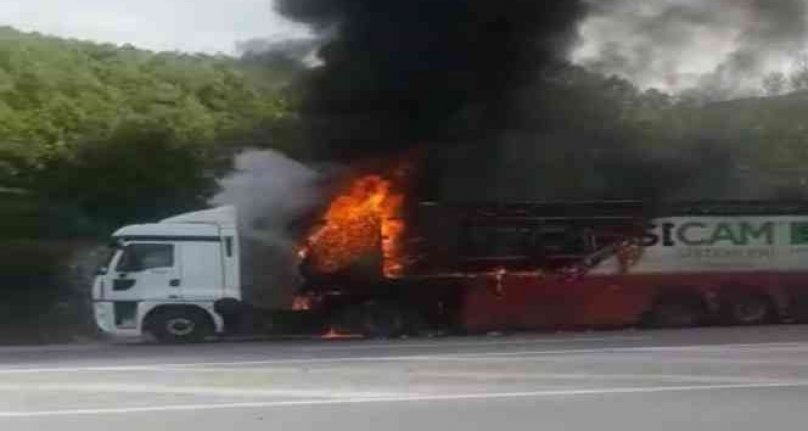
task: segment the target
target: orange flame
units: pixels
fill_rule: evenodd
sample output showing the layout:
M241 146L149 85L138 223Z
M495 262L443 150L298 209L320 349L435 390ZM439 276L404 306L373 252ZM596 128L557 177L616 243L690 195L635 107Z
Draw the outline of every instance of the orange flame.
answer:
M403 270L403 252L401 244L405 226L401 218L403 195L395 192L392 182L378 175L366 175L355 180L345 192L334 199L323 217L323 224L310 235L300 253L301 257L313 256L316 270L326 273L333 273L348 267L366 256L381 252L383 274L387 277L400 276Z
M306 311L312 309L312 301L310 297L297 295L293 299L292 310L297 311Z
M320 336L321 339L328 340L332 340L353 339L362 338L362 334L356 334L341 332L336 329L332 327L330 328L324 333Z

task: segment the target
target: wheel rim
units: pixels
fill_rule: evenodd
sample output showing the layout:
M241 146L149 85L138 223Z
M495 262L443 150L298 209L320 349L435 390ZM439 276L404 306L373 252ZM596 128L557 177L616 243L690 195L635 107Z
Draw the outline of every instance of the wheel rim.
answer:
M166 329L168 333L174 336L185 336L189 335L194 332L196 324L190 319L184 318L174 318L166 322Z

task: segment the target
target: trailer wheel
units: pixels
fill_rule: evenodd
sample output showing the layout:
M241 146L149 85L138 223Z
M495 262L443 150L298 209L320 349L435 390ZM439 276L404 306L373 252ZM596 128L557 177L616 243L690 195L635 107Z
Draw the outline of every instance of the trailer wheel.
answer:
M775 314L774 307L770 299L763 295L744 295L732 298L726 303L724 312L726 319L731 323L739 325L758 325L773 321Z
M371 338L389 338L404 334L405 328L404 316L399 308L394 305L392 305L370 301L359 305L349 307L341 312L338 318L338 327L346 329L350 332L357 332Z
M408 325L408 318L402 310L394 305L372 302L360 304L346 307L339 312L332 321L332 328L342 333L359 334L371 338L390 338L406 334L415 328Z
M146 324L149 331L162 343L189 343L202 341L213 332L213 323L204 311L190 307L185 307L181 308L169 308L155 312L156 313L148 318Z
M404 334L404 317L400 309L394 306L387 306L383 304L369 303L364 305L363 320L363 331L369 336L375 338L390 338Z
M402 334L405 335L417 337L421 337L429 335L433 332L429 324L425 318L419 311L413 309L409 309L402 312L403 326Z
M705 313L703 305L698 299L686 297L672 297L668 298L663 298L657 302L650 312L649 322L652 327L663 328L681 328L697 326L703 322Z
M332 329L340 333L357 334L362 332L362 309L358 306L354 305L345 307L338 311L331 320L330 324Z

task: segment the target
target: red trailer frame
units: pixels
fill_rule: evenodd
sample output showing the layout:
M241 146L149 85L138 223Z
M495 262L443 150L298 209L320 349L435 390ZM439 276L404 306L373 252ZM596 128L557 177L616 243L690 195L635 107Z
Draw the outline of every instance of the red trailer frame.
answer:
M471 332L503 330L616 327L644 324L671 327L716 323L753 324L795 319L801 320L808 316L808 264L805 272L726 272L663 274L592 274L589 270L598 258L622 251L622 246L638 243L650 219L665 216L697 216L808 215L808 202L754 202L738 201L710 202L646 203L635 201L490 204L451 205L423 202L406 213L408 266L402 278L381 280L359 280L343 274L309 283L307 289L332 316L341 316L349 307L357 317L356 306L368 308L370 304L382 304L380 310L405 323L407 316L419 315L419 321Z

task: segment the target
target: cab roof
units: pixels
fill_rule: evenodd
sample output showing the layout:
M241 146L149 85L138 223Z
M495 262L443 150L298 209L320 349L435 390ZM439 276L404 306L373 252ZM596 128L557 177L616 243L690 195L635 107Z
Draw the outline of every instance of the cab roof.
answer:
M115 239L131 240L135 239L144 240L176 240L182 238L193 240L206 240L219 239L221 227L234 227L236 222L236 212L234 207L227 206L182 214L165 219L157 223L139 224L124 226L112 234Z
M168 224L162 223L155 223L153 224L139 224L126 226L116 231L113 235L114 238L128 240L140 239L143 240L170 240L180 238L196 238L200 239L211 238L218 238L220 234L218 226L209 224L175 223Z
M237 219L236 208L232 206L221 206L215 208L181 214L164 219L160 221L161 224L168 223L199 223L204 224L227 225L235 226Z

